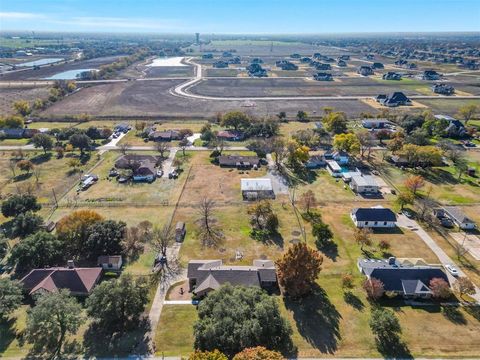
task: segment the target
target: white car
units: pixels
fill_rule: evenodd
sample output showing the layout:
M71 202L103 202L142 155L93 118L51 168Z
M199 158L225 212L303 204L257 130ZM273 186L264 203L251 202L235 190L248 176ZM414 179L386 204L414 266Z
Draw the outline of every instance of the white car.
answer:
M452 265L450 264L446 264L448 265L445 265L446 270L452 275L456 277L460 276L459 275L458 269Z
M156 174L158 178L161 178L163 175L163 170L159 169L158 169Z

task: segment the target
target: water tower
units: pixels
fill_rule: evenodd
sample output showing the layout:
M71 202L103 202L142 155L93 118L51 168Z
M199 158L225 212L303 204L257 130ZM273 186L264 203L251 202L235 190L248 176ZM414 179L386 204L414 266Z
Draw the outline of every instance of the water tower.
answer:
M195 33L196 39L196 44L199 45L200 43L200 33Z

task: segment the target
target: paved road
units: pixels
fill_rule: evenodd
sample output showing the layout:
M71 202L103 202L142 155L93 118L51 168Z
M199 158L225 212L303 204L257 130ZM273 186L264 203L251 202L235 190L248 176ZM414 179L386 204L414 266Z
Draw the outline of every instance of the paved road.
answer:
M405 215L401 214L398 217L397 225L415 232L435 254L439 259L442 265L453 264L458 270L461 277L466 277L466 275L453 261L438 245L432 237L414 220L407 218ZM480 290L476 285L476 294L472 296L479 304L480 302ZM451 275L448 271L446 271L448 278L453 285L456 281L456 278Z

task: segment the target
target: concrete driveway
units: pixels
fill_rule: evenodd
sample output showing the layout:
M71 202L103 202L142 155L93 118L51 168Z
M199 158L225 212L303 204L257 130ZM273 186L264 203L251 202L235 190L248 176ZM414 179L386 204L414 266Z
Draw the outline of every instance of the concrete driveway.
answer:
M415 220L407 218L404 214L398 214L397 217L397 224L400 228L404 228L415 232L435 254L443 265L451 264L455 266L458 270L461 277L466 277L466 275L454 262L438 245L434 240ZM472 296L479 304L480 302L480 290L476 285L476 294ZM456 278L451 275L448 271L445 271L452 285L456 282Z

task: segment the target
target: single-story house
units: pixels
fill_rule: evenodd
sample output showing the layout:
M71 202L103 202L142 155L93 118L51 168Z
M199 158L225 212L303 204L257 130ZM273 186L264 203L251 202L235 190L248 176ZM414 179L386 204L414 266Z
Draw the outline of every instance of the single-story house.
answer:
M245 138L245 134L241 131L235 130L222 130L217 133L217 138L222 139L228 141L240 141L244 139Z
M346 67L347 65L346 61L345 61L341 59L340 58L337 62L337 66L340 67Z
M224 265L222 260L191 260L188 264L187 275L189 282L189 291L193 292L198 296L203 296L212 291L217 289L222 285L228 283L235 286L254 286L269 290L277 288L277 279L275 266L273 261L269 260L254 260L252 266Z
M31 296L37 293L48 292L56 292L62 289L66 289L70 291L71 295L76 296L88 296L96 285L100 279L102 271L102 267L84 268L75 268L69 261L70 267L60 267L40 269L33 269L20 280L27 294Z
M215 68L228 68L228 63L224 61L220 60L215 62L214 61L213 66Z
M386 125L392 125L392 124L389 120L382 118L370 118L366 119L363 119L361 123L364 128L371 129L382 129L386 127Z
M384 68L384 64L379 62L375 62L371 65L372 69L382 69Z
M433 70L425 70L422 76L423 81L424 80L439 80L441 76L440 74Z
M432 87L433 92L438 94L445 95L452 95L455 93L455 89L452 85L441 83L443 84L434 84Z
M255 166L258 167L260 164L260 158L256 156L252 156L230 155L222 155L218 157L219 166L224 167L234 167L238 169L249 169Z
M402 75L400 73L388 71L390 72L386 72L388 73L383 74L382 79L387 80L397 80L397 81L402 79Z
M168 130L164 131L154 131L149 133L149 139L153 141L164 141L181 140L181 135L179 131L175 130Z
M314 74L314 80L321 81L332 81L333 79L333 78L332 74L323 72L319 72L319 73Z
M350 188L357 193L362 194L376 194L380 192L380 188L376 181L374 177L370 175L355 175L351 177Z
M476 228L476 224L473 220L466 216L460 208L455 206L446 206L443 208L447 217L448 217L460 228L464 230L471 230Z
M105 255L103 256L99 256L97 260L97 265L101 267L105 270L112 271L119 271L121 268L123 263L121 255Z
M271 179L267 178L241 178L241 189L243 200L271 199L275 198L275 195L272 184Z
M326 160L324 156L322 155L312 155L314 156L310 156L310 157L306 164L305 163L306 168L311 169L315 169L323 167L327 166L326 165Z
M119 157L115 162L115 167L118 169L130 169L136 164L134 163L150 162L157 166L160 164L160 157L152 155L132 154L127 154Z
M396 216L394 212L390 209L381 207L374 207L370 208L356 208L351 211L351 216L352 220L358 228L390 228L396 226Z
M0 137L3 137L9 139L11 139L32 138L35 134L40 133L40 130L36 129L22 128L2 128L4 129L0 129Z
M154 181L156 177L156 173L155 164L151 162L145 161L146 162L141 162L139 167L135 168L133 172L133 177L132 177L134 181L141 182L145 181L150 182Z
M382 282L385 291L391 293L408 298L429 298L433 295L430 286L430 281L435 278L441 278L449 284L449 280L447 276L440 266L430 265L412 265L406 262L401 262L392 256L391 258L382 260L370 259L359 259L357 265L361 273L366 276L368 280L376 279Z
M315 66L316 69L319 70L331 70L331 65L326 63L316 63Z
M410 99L402 92L394 92L394 93L386 95L383 97L377 96L377 102L385 106L390 107L404 106L411 105L412 103Z
M127 133L131 128L131 126L127 124L123 123L119 123L121 124L116 124L114 127L114 132L120 132Z

